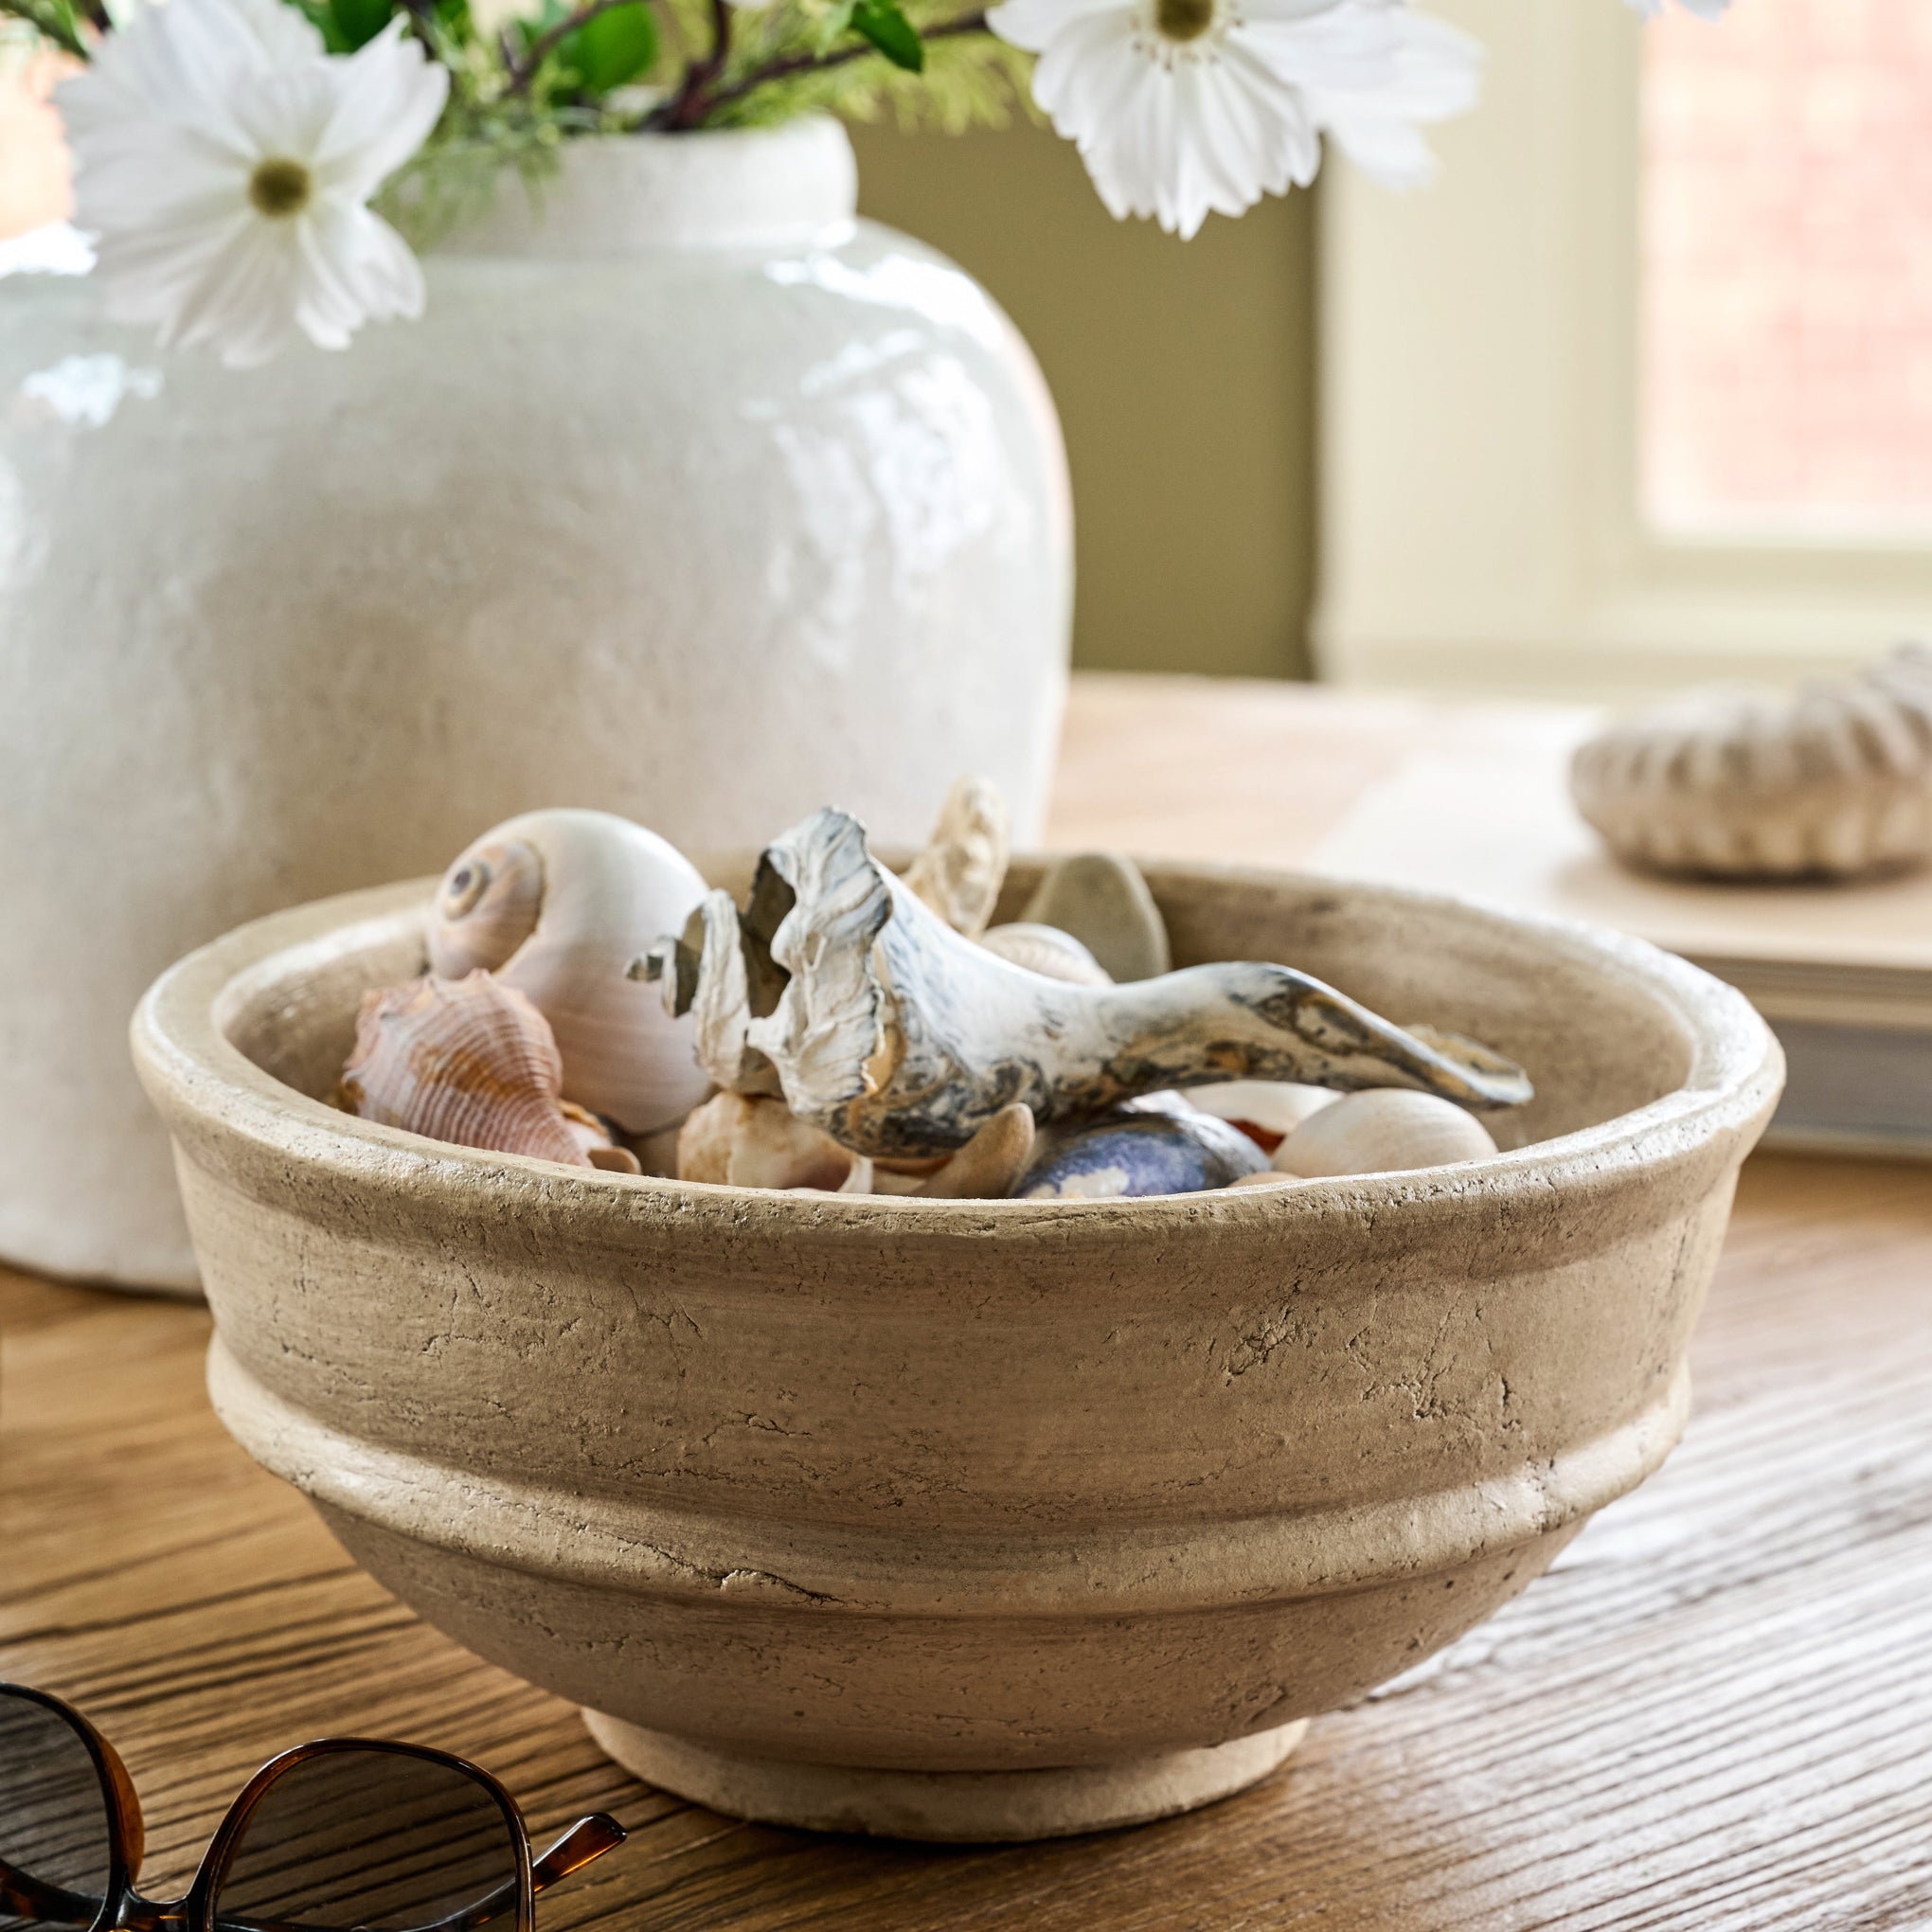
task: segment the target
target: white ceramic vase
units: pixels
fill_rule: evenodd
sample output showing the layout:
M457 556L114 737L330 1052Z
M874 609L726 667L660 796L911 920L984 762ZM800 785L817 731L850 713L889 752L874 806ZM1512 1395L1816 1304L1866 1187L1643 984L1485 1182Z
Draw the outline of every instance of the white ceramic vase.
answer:
M431 259L428 317L367 331L345 356L304 351L242 375L103 322L87 278L26 273L0 279L0 813L14 881L0 937L0 1258L63 1275L191 1291L197 1279L166 1147L128 1065L124 1025L143 987L173 957L253 915L350 886L438 869L474 834L518 810L562 802L626 812L689 847L754 846L825 801L848 804L889 842L918 838L958 771L984 771L1007 790L1023 839L1041 823L1064 695L1071 590L1070 514L1059 429L1035 365L1008 321L971 278L929 250L855 217L855 168L842 129L817 120L769 133L581 142L536 211L511 184L487 218Z

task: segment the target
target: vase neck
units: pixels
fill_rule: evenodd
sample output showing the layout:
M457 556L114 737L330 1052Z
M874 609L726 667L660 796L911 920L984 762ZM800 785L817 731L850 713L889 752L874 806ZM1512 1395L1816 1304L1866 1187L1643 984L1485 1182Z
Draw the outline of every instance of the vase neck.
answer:
M595 136L565 142L556 170L528 190L506 170L486 210L457 229L439 253L547 259L604 259L663 249L760 248L836 240L856 213L856 165L849 138L840 122L814 116L770 130Z

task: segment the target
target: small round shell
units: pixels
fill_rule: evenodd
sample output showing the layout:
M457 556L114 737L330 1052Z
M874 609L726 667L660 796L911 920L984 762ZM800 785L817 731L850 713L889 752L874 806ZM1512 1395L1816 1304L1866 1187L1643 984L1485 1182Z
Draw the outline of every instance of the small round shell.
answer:
M678 1178L754 1189L862 1192L871 1190L872 1164L791 1114L782 1100L726 1092L718 1095L693 1112L679 1133Z
M427 976L402 987L366 994L359 1016L355 1047L343 1074L340 1092L344 1104L361 1118L446 1142L586 1167L594 1165L582 1126L567 1116L561 1099L562 1065L549 1028L529 1000L479 971L457 982Z
M1794 698L1746 689L1706 689L1616 722L1577 750L1570 782L1578 809L1623 861L1648 869L1687 875L1745 877L1852 876L1932 859L1932 651L1910 645L1861 678L1808 687Z
M1045 976L1075 985L1102 986L1114 983L1082 941L1057 928L1034 922L1013 922L988 930L979 941L984 948L1010 962Z
M430 966L438 975L482 966L532 1000L553 1028L564 1070L564 1091L572 1100L637 1136L653 1134L683 1118L703 1100L709 1083L695 1063L691 1023L670 1018L654 991L627 977L630 963L667 932L680 931L707 890L696 869L664 840L621 817L589 811L551 810L525 814L489 832L455 862L438 890L430 923Z
M1481 1159L1498 1152L1493 1137L1475 1117L1449 1101L1425 1094L1399 1089L1378 1089L1349 1094L1313 1115L1285 1138L1274 1156L1275 1171L1305 1179L1404 1172Z

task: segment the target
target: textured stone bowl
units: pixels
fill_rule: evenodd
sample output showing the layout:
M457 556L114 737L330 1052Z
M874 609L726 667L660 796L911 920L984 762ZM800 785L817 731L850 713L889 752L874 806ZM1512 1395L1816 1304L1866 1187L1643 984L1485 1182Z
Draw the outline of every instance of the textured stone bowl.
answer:
M1680 1435L1688 1400L1685 1346L1721 1245L1737 1172L1778 1097L1779 1049L1740 995L1646 945L1409 895L1264 874L1153 868L1181 962L1242 956L1297 962L1387 1013L1475 1033L1524 1062L1540 1087L1495 1158L1448 1170L1147 1202L979 1204L788 1196L599 1174L440 1146L328 1109L360 993L420 971L425 884L359 895L265 920L188 958L152 989L134 1024L140 1069L174 1136L184 1194L217 1324L209 1384L224 1423L258 1459L308 1493L349 1552L409 1605L478 1654L581 1705L604 1747L647 1779L731 1813L807 1825L943 1839L1043 1836L1179 1812L1250 1783L1286 1757L1306 1721L1429 1655L1524 1587L1595 1512L1655 1470Z

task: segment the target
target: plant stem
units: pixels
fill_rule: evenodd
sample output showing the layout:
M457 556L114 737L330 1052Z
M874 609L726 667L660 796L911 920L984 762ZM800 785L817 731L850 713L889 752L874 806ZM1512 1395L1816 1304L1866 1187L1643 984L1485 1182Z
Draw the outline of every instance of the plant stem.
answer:
M694 65L678 96L655 124L670 130L685 131L696 128L713 111L741 99L766 84L803 74L828 70L877 54L877 49L866 42L828 54L797 54L771 61L726 87L699 91L691 86L699 66ZM986 11L982 9L921 31L924 41L961 36L989 30ZM713 0L721 8L726 0Z
M546 58L564 38L617 6L632 4L632 0L588 0L586 4L540 35L531 43L520 61L509 61L510 96L520 96L526 93Z
M705 58L690 63L675 97L662 112L661 126L671 131L688 131L696 127L710 106L711 93L724 72L729 56L732 27L730 0L712 0L713 39L711 46Z

